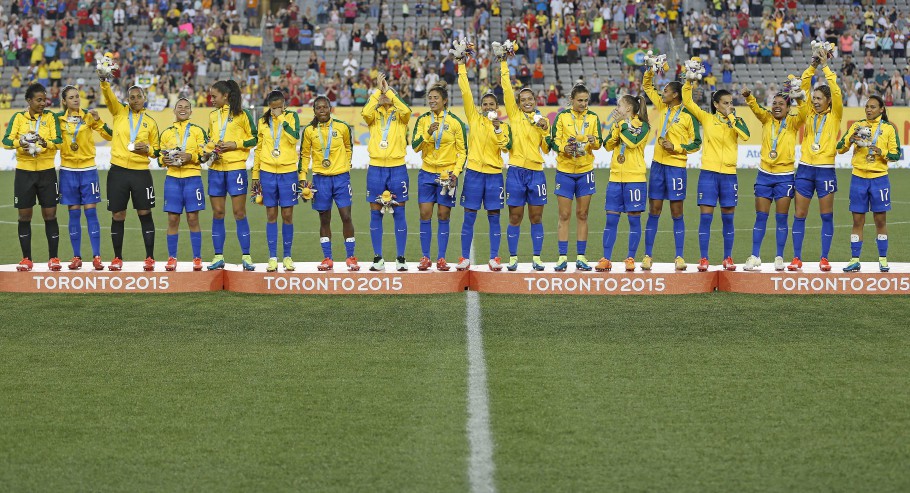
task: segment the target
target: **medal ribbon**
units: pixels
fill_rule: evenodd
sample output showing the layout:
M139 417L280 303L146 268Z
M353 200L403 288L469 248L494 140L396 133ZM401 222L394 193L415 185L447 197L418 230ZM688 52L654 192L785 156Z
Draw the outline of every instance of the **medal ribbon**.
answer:
M437 134L435 138L435 148L437 151L440 147L441 142L444 131L444 122L446 118L448 110L446 109L440 121L440 128L437 129ZM435 113L431 113L433 117L433 122L436 123L436 118Z
M775 135L773 132L773 120L772 123L772 146L771 151L776 152L777 145L778 143L779 137L782 132L786 127L786 121L784 120L780 122L780 128Z
M331 120L328 122L327 141L323 138L321 130L317 126L317 134L324 149L323 152L323 160L328 159L330 153L333 134L332 133L332 124Z
M79 122L80 123L77 123L74 132L73 130L73 134L71 142L76 145L77 136L83 123L84 123L84 119L82 117Z
M134 129L133 124L133 112L130 108L129 115L130 139L130 143L135 143L140 127L141 129L141 124L144 117L144 113L140 113L139 119Z
M276 137L275 127L276 119L273 114L270 120L270 132L273 139L273 151L277 151L279 149L281 137L283 132L283 125L279 124L278 127L277 135Z
M382 133L382 141L388 142L388 136L390 129L391 123L394 118L396 112L397 111L393 109L390 114L388 118L383 126Z
M822 117L822 121L820 127L818 124L818 114L816 114L814 118L815 134L814 144L819 145L821 134L825 124L827 116L827 113Z
M180 148L182 152L186 152L186 143L189 137L191 124L187 121L186 126L182 140L180 144Z
M667 132L670 119L670 114L673 108L668 108L665 118L664 124L659 137L665 137ZM672 119L673 121L677 120L684 105L680 104L677 110Z
M230 115L225 122L221 111L219 111L219 126L221 127L219 141L223 142L224 138L226 134L227 124L233 120Z

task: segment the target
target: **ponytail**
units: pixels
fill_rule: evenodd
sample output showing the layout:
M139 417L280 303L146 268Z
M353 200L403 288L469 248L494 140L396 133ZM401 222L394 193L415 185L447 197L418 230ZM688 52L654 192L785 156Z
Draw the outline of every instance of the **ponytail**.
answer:
M243 112L242 107L242 101L240 92L240 88L236 81L230 80L223 80L215 82L212 87L228 97L229 111L232 116L238 116Z
M634 114L644 123L648 123L648 117L646 103L644 96L633 96L629 94L622 96L621 100L625 100L632 108Z

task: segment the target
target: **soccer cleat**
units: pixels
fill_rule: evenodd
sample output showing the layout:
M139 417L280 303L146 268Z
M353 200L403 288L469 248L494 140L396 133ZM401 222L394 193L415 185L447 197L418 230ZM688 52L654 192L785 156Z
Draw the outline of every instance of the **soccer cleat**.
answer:
M890 271L890 268L886 257L879 257L879 271L885 273Z
M53 272L59 271L63 268L58 257L54 257L50 259L49 258L48 265L49 270Z
M98 271L104 270L104 265L102 261L100 256L94 256L93 259L92 264L94 269Z
M801 270L802 268L802 262L800 258L795 256L791 263L787 266L787 270L790 271L794 271Z
M177 266L177 259L173 257L169 257L169 258L165 266L165 270L167 271L171 271L172 272L176 270Z
M76 257L74 256L68 266L69 271L70 270L80 270L82 267L82 260L80 257Z
M517 270L519 263L518 257L516 256L510 256L510 260L508 265L507 266L507 270L509 271L513 271L513 272Z
M843 268L843 272L859 272L861 269L861 265L859 261L855 260L850 262L847 266Z
M317 267L318 272L319 271L324 271L333 270L333 260L329 258L325 258Z
M408 270L408 266L405 257L401 256L400 256L396 258L396 270L400 272L404 272Z
M589 265L589 261L587 259L585 255L578 255L576 261L576 270L583 271L591 271L592 267Z
M682 256L677 256L674 262L675 268L678 271L683 271L687 270L687 265L685 261Z
M247 254L242 256L242 268L246 271L255 271L255 265L252 260L251 255ZM222 264L223 266L223 261Z
M827 258L823 257L820 260L819 265L819 269L823 272L827 272L831 271L831 266Z
M625 269L627 272L631 272L635 271L636 267L634 258L630 257L629 257L625 259L624 263Z
M203 266L201 258L197 257L193 259L193 271L202 271L203 267Z
M384 259L380 256L375 256L372 264L368 270L375 272L380 271L385 271L385 266Z
M217 254L210 263L207 270L219 270L224 269L225 265L224 256L220 254Z
M437 270L442 271L449 271L450 267L447 263L445 259L446 258L438 258L436 266Z
M433 265L428 257L424 256L420 260L417 267L419 271L426 271Z
M779 256L776 256L774 262L774 267L775 271L782 271L785 269L785 265L783 257Z
M747 259L743 267L743 271L759 271L762 263L761 259L758 256L750 255Z
M143 269L145 271L153 271L155 266L155 260L151 257L147 257L145 261L144 260Z
M455 267L457 271L464 271L469 269L471 264L471 263L470 259L468 259L461 257L458 263Z
M645 255L642 260L641 263L641 269L644 271L649 271L652 269L653 263L652 259L649 255Z
M563 255L562 255L558 257L557 264L558 265L554 266L554 271L561 272L563 272L567 270L567 256Z
M709 268L710 264L707 258L702 258L699 262L697 269L700 272L706 272Z
M533 257L532 258L532 269L536 271L541 271L545 270L545 267L541 261L539 256L535 256Z
M606 259L607 258L602 258L595 267L596 272L609 272L612 267L611 261Z
M286 272L291 272L295 270L296 269L295 264L291 257L287 256L283 258L283 266Z
M349 271L353 272L355 271L359 271L360 269L357 258L353 256L346 258L346 265Z
M266 271L269 272L277 272L278 268L278 263L277 258L271 257L273 258L270 258L267 264Z
M498 272L502 270L503 266L502 266L500 257L497 257L490 259L488 263L488 266L491 271Z
M110 271L121 271L123 267L123 261L119 257L115 257L112 261L108 268Z
M734 262L732 258L733 257L728 257L723 260L722 265L722 269L729 271L735 271L737 267Z
M23 258L17 266L16 269L21 272L26 271L31 271L33 268L33 263L30 259L26 258Z

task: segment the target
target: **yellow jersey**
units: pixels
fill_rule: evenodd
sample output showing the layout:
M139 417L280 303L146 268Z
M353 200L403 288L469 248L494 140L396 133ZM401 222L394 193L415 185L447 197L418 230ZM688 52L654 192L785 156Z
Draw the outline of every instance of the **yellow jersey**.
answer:
M68 169L96 169L96 147L92 131L98 132L107 141L112 140L112 130L101 120L95 120L91 114L83 110L74 113L64 110L56 115L61 131L62 143L59 147L61 155L61 167ZM74 143L78 149L71 149Z
M747 141L751 135L743 119L738 117L733 113L725 117L719 113L712 114L701 109L693 100L693 86L691 82L687 82L683 85L682 96L684 107L699 121L704 133L704 145L701 169L724 174L735 174L738 160L738 140Z
M298 150L301 131L298 113L285 110L281 115L267 122L264 116L257 123L257 139L258 143L253 153L252 179L259 179L261 169L276 174L295 172L300 172L300 156ZM278 156L274 156L276 137L278 141ZM275 136L271 135L274 130Z
M550 129L550 134L547 141L550 148L557 152L557 171L565 173L576 174L590 172L593 168L594 157L593 151L602 147L603 138L599 117L591 111L581 114L569 108L558 113ZM562 152L571 137L583 143L585 154L577 157L570 157ZM588 143L588 136L595 136L595 143Z
M855 146L851 162L853 170L853 175L863 178L874 178L887 175L889 162L899 161L901 145L896 127L890 121L882 121L882 117L880 116L872 121L864 120L856 121L837 144L837 153L844 154ZM856 146L850 140L859 127L870 127L875 145L882 150L882 154L874 155L874 159L871 163L868 159L869 153L869 148Z
M244 110L238 115L231 115L229 105L225 105L219 109L212 111L209 116L209 125L207 135L212 143L225 142L233 142L238 146L235 150L222 153L220 159L213 161L209 168L215 171L229 171L246 169L246 163L251 149L257 145L258 139L258 130L254 119L248 110Z
M491 174L497 174L502 173L503 161L501 152L508 152L512 144L512 135L510 127L505 123L501 123L498 133L487 116L480 113L474 102L464 64L458 64L458 83L462 96L465 113L469 127L468 155L467 168L480 173ZM460 174L463 169L456 167L456 175Z
M178 178L201 176L200 158L203 153L207 138L205 131L197 125L191 123L188 121L176 122L164 130L160 137L161 150L169 150L180 148L191 156L191 160L179 166L167 166L167 176ZM164 167L163 157L159 155L159 166Z
M327 122L319 124L315 127L311 125L305 127L302 141L301 154L302 169L305 174L308 169L312 169L314 174L333 176L349 172L352 164L353 145L352 140L353 131L348 124L340 120L331 119ZM325 153L327 146L329 151L327 159ZM328 166L324 163L325 159L329 160Z
M40 116L33 116L28 110L14 113L11 118L2 141L4 148L16 150L16 168L28 171L41 171L54 168L56 150L62 143L60 127L55 113L45 109ZM47 142L47 148L33 157L27 149L21 146L20 138L30 132L36 132Z
M366 105L362 108L361 115L369 128L368 152L370 157L370 166L389 167L404 165L407 147L409 143L408 134L408 125L411 115L411 110L396 94L389 90L385 94L393 103L393 108L387 109L379 105L380 91L376 90L371 95ZM382 140L383 136L386 132L387 145L383 147Z
M57 59L50 62L48 66L50 73L50 79L61 79L64 68L64 64L61 60Z
M109 82L101 81L101 88L102 94L108 109L113 115L111 149L111 164L129 169L144 170L149 168L149 160L158 157L160 151L159 132L156 122L145 108L134 114L128 105L117 101ZM148 155L137 154L128 150L128 146L131 142L131 119L135 136L132 142L140 142L149 144L149 151Z
M806 126L806 132L803 138L801 148L801 163L823 167L834 167L839 131L843 113L843 103L841 91L836 81L836 76L828 66L824 67L823 73L831 92L832 100L828 110L822 114L816 114L811 102L812 90L811 79L816 70L811 66L802 74L801 87L807 94L807 98L799 108L800 113L804 115ZM818 146L817 152L813 147L817 142Z
M654 74L648 69L643 76L642 87L655 108L658 118L654 123L654 127L657 139L663 137L673 145L673 151L667 151L657 141L654 150L653 161L664 165L684 168L687 167L687 155L697 152L702 146L700 123L682 104L670 107L663 102L661 95L653 85Z
M456 172L456 168L460 170L464 168L467 158L467 127L458 117L447 110L436 113L429 111L418 117L413 133L412 147L415 152L422 152L423 164L421 169L431 173L440 173L444 171ZM437 130L431 134L427 130L433 122L440 122Z
M503 97L513 138L513 142L508 165L539 171L543 169L543 155L549 152L550 148L546 140L548 135L547 131L540 128L534 122L535 115L540 115L539 111L535 113L525 113L518 105L511 82L507 62L503 61L501 65L501 83L503 90Z
M762 123L762 140L760 162L760 169L766 173L778 175L794 174L795 169L795 148L800 128L804 122L804 113L800 112L786 116L782 122L774 118L769 110L758 104L755 96L751 95L745 100L757 119ZM777 153L775 158L770 155L772 149Z
M604 142L604 146L607 151L612 151L610 171L610 181L624 183L638 183L646 181L646 167L644 157L645 146L651 129L649 124L642 121L635 115L631 121L615 122Z

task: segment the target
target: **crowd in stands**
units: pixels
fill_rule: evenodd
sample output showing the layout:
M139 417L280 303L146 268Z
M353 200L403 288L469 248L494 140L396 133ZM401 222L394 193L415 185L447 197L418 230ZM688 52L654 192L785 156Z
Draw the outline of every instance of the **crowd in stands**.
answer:
M381 0L315 0L315 11L293 3L273 13L260 14L258 0L16 0L0 5L0 64L16 68L0 82L0 106L22 105L18 99L28 82L39 81L50 87L51 105L58 105L62 85L79 84L87 107L98 104L94 80L72 76L72 66L93 67L96 52L113 51L121 66L118 91L136 83L147 87L152 96L171 101L187 96L200 105L207 104L207 86L215 79L231 78L241 83L245 106L259 105L271 89L285 90L292 105L308 105L317 94L326 94L336 106L364 105L380 71L387 74L391 87L407 101L421 101L426 89L440 78L454 84L457 69L448 53L449 40L464 37L461 19L474 39L481 57L469 63L468 73L481 92L492 91L501 96L498 65L489 59L491 22L504 25L504 38L520 42L519 55L509 62L513 86L532 86L541 104L561 105L573 84L583 82L591 89L593 104L615 104L619 94L639 94L642 69L623 55L634 49L701 55L707 65L706 86L731 89L738 96L741 85L748 85L760 100L771 99L782 81L737 79L737 69L747 64L768 64L793 55L800 66L807 62L800 51L813 39L833 41L839 50L833 66L840 73L846 106L862 106L870 93L882 94L887 104L903 104L910 96L910 68L906 59L910 28L910 14L884 4L884 0L839 0L835 15L823 19L800 11L797 0L707 0L713 11L684 10L682 0L510 0L514 18L502 19L501 0L403 0L394 18L418 19L401 30L392 20L391 4ZM276 47L270 61L232 51L228 40L231 34L262 35ZM579 62L584 57L594 58L594 70L578 80L562 80L558 64ZM659 86L680 75L680 65L655 79ZM901 69L888 73L880 61L889 56ZM557 67L556 77L549 81L545 75L545 65ZM622 77L606 77L608 66L620 70ZM290 52L304 53L293 64L286 61ZM151 33L136 39L139 31Z

